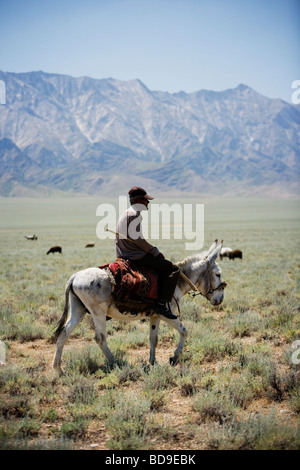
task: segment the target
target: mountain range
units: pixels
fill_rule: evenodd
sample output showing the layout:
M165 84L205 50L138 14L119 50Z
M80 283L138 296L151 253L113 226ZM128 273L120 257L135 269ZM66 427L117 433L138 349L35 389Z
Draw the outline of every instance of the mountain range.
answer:
M287 196L299 194L300 147L300 106L290 104L282 100L267 98L245 85L219 92L203 90L190 93L172 93L149 90L140 80L122 81L110 78L106 79L80 78L43 72L11 73L0 71L0 79L5 85L5 104L0 104L0 196L8 196L74 194L117 195L135 185L143 186L150 190L170 194L178 192L190 194L260 195Z

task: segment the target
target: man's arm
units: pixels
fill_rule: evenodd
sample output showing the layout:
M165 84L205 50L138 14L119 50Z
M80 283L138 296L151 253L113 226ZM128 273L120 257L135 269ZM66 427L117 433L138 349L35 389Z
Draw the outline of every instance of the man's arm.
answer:
M139 213L138 216L129 217L128 222L128 238L132 239L136 246L145 252L145 254L149 253L153 255L154 257L159 256L160 252L157 247L155 247L146 241L143 235L141 227L142 217Z

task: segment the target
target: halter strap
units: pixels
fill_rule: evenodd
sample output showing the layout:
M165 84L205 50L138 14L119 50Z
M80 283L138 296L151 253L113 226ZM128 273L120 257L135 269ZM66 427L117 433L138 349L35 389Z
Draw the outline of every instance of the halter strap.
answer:
M190 294L192 295L190 296L194 297L197 295L203 295L206 299L208 295L220 289L223 289L227 287L227 283L223 281L224 282L220 282L220 283L215 289L211 289L204 294L198 289L199 292L197 293L194 292ZM211 273L209 265L207 260L206 259L207 267L207 271L210 276L211 274ZM209 280L209 284L211 285L210 278Z

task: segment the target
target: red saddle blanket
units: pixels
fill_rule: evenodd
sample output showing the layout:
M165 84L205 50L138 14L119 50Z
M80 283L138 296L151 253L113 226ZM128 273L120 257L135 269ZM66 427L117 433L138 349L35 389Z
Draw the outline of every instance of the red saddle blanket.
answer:
M133 298L146 299L151 299L153 300L158 298L158 274L152 269L141 266L135 266L133 262L119 257L115 262L99 266L100 269L109 268L114 277L116 285L112 296L117 300L121 301Z

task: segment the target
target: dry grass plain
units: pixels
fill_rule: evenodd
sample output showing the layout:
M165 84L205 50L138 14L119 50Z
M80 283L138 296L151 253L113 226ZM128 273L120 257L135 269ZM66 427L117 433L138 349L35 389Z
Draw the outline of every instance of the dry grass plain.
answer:
M181 309L181 317L189 333L181 362L173 369L168 362L178 340L177 333L161 322L157 355L158 362L153 368L148 366L149 347L147 322L108 322L108 344L119 360L113 369L108 367L94 340L93 326L88 314L73 333L64 350L63 361L65 376L57 377L51 368L54 346L51 337L54 324L61 315L64 301L64 286L69 276L75 271L116 259L112 240L99 240L96 236L96 207L105 200L93 198L29 199L0 199L0 309L0 339L6 350L6 364L0 367L0 449L190 450L208 449L300 449L300 367L297 363L300 356L292 347L300 338L300 309L299 200L244 199L218 200L201 198L186 202L205 203L205 244L203 249L207 249L215 238L224 239L225 245L243 250L243 260L218 260L228 287L223 305L213 307L201 297L186 297ZM181 240L161 240L157 243L167 257L177 262L188 255ZM52 245L62 245L63 254L45 255ZM24 239L26 234L37 234L38 240L32 241ZM95 248L84 248L88 242L95 242Z

